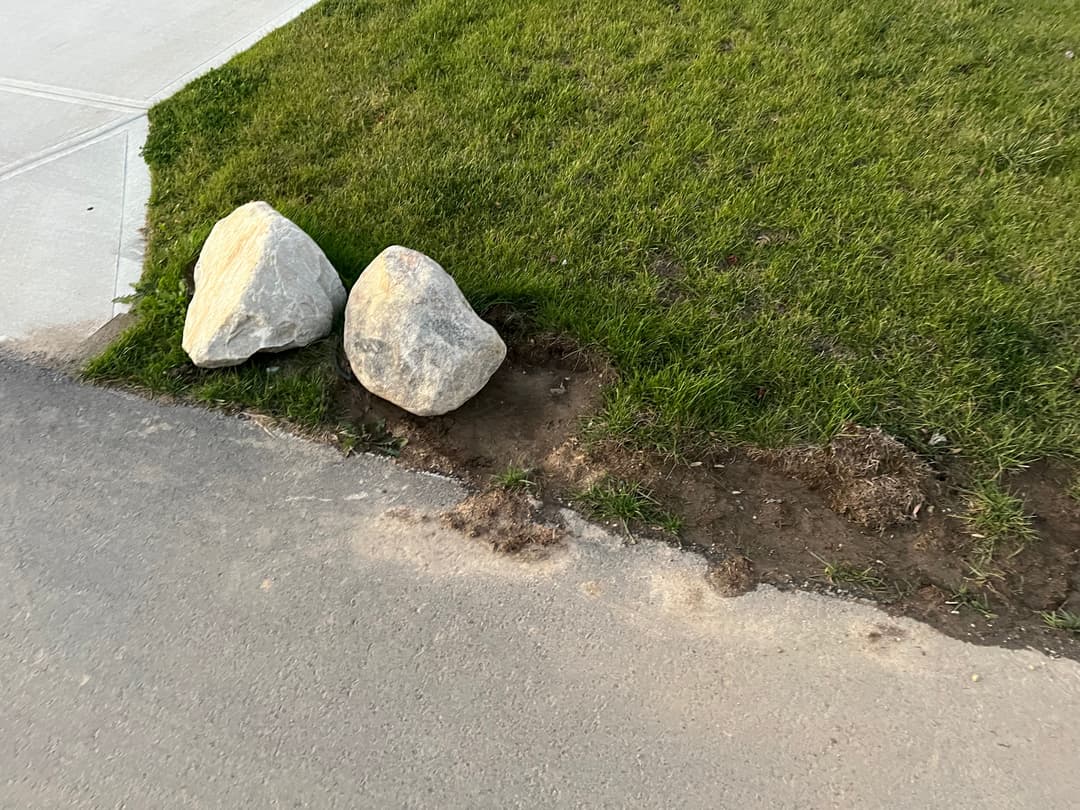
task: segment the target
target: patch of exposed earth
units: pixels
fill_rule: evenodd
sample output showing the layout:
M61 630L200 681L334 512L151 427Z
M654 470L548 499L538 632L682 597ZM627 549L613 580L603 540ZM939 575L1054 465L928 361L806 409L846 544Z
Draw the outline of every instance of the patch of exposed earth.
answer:
M1040 612L1062 608L1080 612L1080 507L1065 493L1072 473L1065 465L1040 463L1007 482L1034 514L1039 540L1016 555L995 560L992 578L976 580L969 564L973 542L964 523L959 470L935 467L883 432L850 426L828 446L766 451L716 446L692 458L676 460L606 442L585 442L581 425L600 408L602 388L615 376L607 366L561 340L541 337L516 342L505 364L481 393L454 413L434 418L415 417L363 390L357 383L341 381L339 405L347 420L366 431L407 440L399 455L408 466L462 477L478 493L443 520L501 550L518 551L558 542L558 509L574 503L574 495L607 475L639 483L684 521L678 538L652 527L611 525L629 537L651 535L703 554L712 564L711 582L722 594L741 594L759 582L838 593L875 601L896 613L916 617L955 637L975 642L1027 646L1080 659L1080 639L1044 626ZM493 479L512 466L531 470L536 486L528 495L500 493Z

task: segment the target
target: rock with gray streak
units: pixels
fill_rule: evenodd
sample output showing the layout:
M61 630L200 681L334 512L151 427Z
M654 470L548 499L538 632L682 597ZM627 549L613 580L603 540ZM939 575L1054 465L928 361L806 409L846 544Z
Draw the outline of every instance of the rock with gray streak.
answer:
M456 409L480 391L505 359L506 347L494 328L478 317L448 273L430 257L408 248L394 246L386 249L365 269L351 291L346 309L344 345L348 360L358 380L366 389L414 414L423 416L440 415Z
M264 202L251 202L239 208L216 224L203 248L194 272L195 293L187 311L182 346L197 366L209 368L238 365L259 351L281 351L307 345L331 333L335 313L344 306L347 295L338 275L317 244L304 231Z

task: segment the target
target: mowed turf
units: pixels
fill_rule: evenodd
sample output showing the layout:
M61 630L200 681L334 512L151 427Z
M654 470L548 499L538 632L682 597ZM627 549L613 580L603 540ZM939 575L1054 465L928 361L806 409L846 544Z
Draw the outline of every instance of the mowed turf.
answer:
M826 439L846 422L882 427L928 455L957 452L991 475L1037 458L1080 451L1080 57L1080 0L788 0L325 0L303 17L153 109L146 156L153 173L147 265L137 304L138 324L89 368L91 376L258 407L306 423L328 418L334 376L328 347L316 347L275 373L264 363L229 371L186 374L180 340L187 296L184 279L214 221L246 201L265 199L312 234L349 285L382 248L399 243L428 253L451 272L478 312L500 302L526 312L534 329L561 332L607 353L622 376L609 391L600 424L610 435L670 452L707 440L772 445Z

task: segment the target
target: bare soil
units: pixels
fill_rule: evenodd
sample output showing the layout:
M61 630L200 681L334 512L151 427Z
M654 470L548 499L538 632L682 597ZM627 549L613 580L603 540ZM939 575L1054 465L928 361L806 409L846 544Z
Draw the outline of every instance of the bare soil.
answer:
M583 422L599 411L602 387L615 377L605 364L559 339L541 337L516 341L507 362L478 396L454 413L436 418L418 418L366 392L354 381L341 380L339 407L349 421L385 430L408 441L400 455L408 466L461 476L478 494L442 519L503 551L519 551L559 541L557 510L606 474L643 484L669 510L684 517L684 526L677 539L643 526L632 529L702 553L711 563L710 581L721 594L737 595L762 582L785 588L811 589L874 600L893 612L924 620L947 634L974 642L1025 646L1080 659L1080 638L1045 627L1039 613L1063 607L1080 612L1080 506L1065 493L1073 471L1058 463L1043 463L1012 477L1006 484L1025 499L1040 539L1019 554L997 561L992 578L976 583L968 563L972 542L962 522L961 470L933 467L886 434L850 425L829 447L768 451L716 446L691 459L676 460L606 442L586 442L582 437ZM540 488L527 496L499 491L492 478L512 466L533 469ZM867 572L861 583L841 575L845 571Z
M764 462L801 481L824 495L832 509L868 529L883 532L895 526L915 520L935 489L930 468L920 457L897 440L879 430L849 424L826 446L797 447L769 450L748 450L750 458Z
M506 553L515 553L557 544L564 538L564 531L560 525L546 522L541 513L542 503L524 494L495 488L475 493L460 504L441 515L444 524L473 538L481 538L491 543L493 550Z

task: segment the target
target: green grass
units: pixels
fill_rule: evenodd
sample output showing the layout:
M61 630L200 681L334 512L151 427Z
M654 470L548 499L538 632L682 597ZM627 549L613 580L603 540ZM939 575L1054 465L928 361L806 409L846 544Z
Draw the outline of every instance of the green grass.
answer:
M326 0L296 21L154 108L145 156L153 174L148 256L135 310L142 320L87 369L91 377L248 405L313 422L327 418L333 377L325 367L294 364L271 379L262 366L187 375L180 340L187 294L183 280L212 224L241 203L264 198L310 232L350 285L381 248L398 242L429 253L451 272L478 311L500 302L524 312L535 329L560 331L607 354L620 372L599 417L608 436L667 451L696 440L777 444L828 439L846 421L881 427L920 449L938 431L987 477L1045 455L1075 455L1080 444L1080 230L1080 62L1062 55L1080 40L1080 0L785 0Z
M190 390L191 396L198 401L212 405L235 406L253 406L262 411L305 427L319 427L330 415L330 396L332 376L324 365L320 353L311 350L286 362L278 361L278 365L261 364L241 369L230 369L207 374L196 374ZM172 386L165 390L173 394Z
M1044 622L1049 628L1080 634L1080 615L1063 609L1059 609L1052 612L1043 612L1041 615Z
M980 568L995 559L1008 546L1012 547L1008 550L1014 553L1037 539L1037 534L1032 525L1032 516L1026 513L1022 499L1006 491L997 483L993 481L981 484L967 495L967 511L964 516L973 540L973 549L975 561Z
M657 528L678 537L682 527L682 518L665 510L653 494L639 484L607 476L575 496L574 501L585 509L593 518L621 522L626 530L632 524L641 524Z
M506 490L533 493L539 491L539 480L536 469L511 465L505 470L493 476L493 482L498 486Z
M861 568L844 562L832 563L817 557L824 564L823 576L830 584L840 587L853 587L865 590L876 591L884 589L886 583L877 573L872 566Z
M398 458L408 442L407 438L394 436L386 427L385 421L380 420L373 422L357 422L340 424L334 434L338 446L346 457L358 452L366 452Z
M979 614L983 619L991 620L997 617L990 605L989 598L986 594L977 589L973 589L965 585L957 589L946 603L954 608L952 612L959 613L961 608L965 608Z

